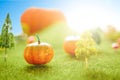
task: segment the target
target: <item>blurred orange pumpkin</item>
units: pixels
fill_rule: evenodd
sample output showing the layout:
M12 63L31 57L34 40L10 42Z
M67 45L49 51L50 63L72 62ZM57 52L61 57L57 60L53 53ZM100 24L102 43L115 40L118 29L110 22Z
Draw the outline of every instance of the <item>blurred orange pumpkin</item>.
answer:
M120 38L119 39L118 37L117 42L120 46Z
M79 39L79 37L77 36L70 36L66 37L66 38L64 42L64 46L63 44L64 49L68 54L75 55L76 43Z
M49 10L51 9L47 10L49 9L34 8L30 8L28 9L22 14L21 19L21 23L24 34L25 33L28 35L30 35L40 31L46 27L47 27L52 24L59 22L66 22L64 15L62 14L63 13L57 10Z
M54 52L50 44L46 43L34 42L35 43L28 44L25 49L24 52L24 57L26 61L30 64L38 65L41 64L45 64L49 62L50 62L54 55Z
M31 43L35 42L35 40L34 36L29 36L27 40L27 43Z

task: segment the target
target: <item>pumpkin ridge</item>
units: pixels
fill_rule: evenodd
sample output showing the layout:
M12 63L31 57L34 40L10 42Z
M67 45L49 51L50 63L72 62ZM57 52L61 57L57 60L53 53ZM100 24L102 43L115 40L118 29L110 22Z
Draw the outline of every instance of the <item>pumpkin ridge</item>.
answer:
M39 49L40 51L40 46L36 46L37 50L36 51L37 56L38 55L36 59L37 59L35 63L36 64L42 63L40 61L40 56L39 58L40 53Z
M33 65L34 63L34 46L31 46L30 49L30 53L32 57L31 61Z
M31 55L27 54L30 52L29 47L26 47L25 51L24 54L25 52L24 57L26 58L27 62L31 64L32 63L31 60L31 58L32 60Z

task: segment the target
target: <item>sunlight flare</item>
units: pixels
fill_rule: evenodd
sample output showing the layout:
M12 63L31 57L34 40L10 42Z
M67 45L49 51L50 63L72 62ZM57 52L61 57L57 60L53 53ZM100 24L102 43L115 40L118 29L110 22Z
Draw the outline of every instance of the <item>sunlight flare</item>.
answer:
M100 28L105 30L106 28L106 26L111 25L118 26L117 23L117 22L113 13L108 12L101 8L94 7L84 6L78 9L75 9L75 10L71 12L71 11L66 12L65 15L67 19L68 25L71 29L79 33L81 33L86 30L92 29L97 27L101 27Z

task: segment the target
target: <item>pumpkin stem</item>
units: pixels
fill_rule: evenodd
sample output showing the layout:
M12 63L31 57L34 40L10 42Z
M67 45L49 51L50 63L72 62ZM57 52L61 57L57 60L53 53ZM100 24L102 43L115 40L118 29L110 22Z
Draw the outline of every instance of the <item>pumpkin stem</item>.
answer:
M38 42L39 45L40 43L40 39L38 35L36 35Z

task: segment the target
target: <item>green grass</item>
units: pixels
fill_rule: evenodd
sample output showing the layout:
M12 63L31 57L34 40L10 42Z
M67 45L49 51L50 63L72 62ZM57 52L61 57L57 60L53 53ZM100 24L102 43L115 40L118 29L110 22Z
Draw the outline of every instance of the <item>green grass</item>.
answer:
M96 56L91 56L89 59L89 65L88 69L85 69L84 65L84 61L80 60L78 60L74 57L69 55L64 51L63 46L63 42L65 37L72 34L75 35L74 33L69 30L63 25L54 25L54 28L52 27L49 28L39 34L40 36L41 42L47 42L51 44L54 50L54 56L52 60L48 64L36 66L28 64L24 59L23 54L26 44L25 42L21 42L17 43L16 44L15 48L8 50L8 53L7 62L5 63L3 58L4 52L1 51L0 56L0 80L120 80L120 51L116 52L113 51L111 47L111 45L106 39L102 40L102 42L98 47L99 51L100 49L100 54L99 54Z

